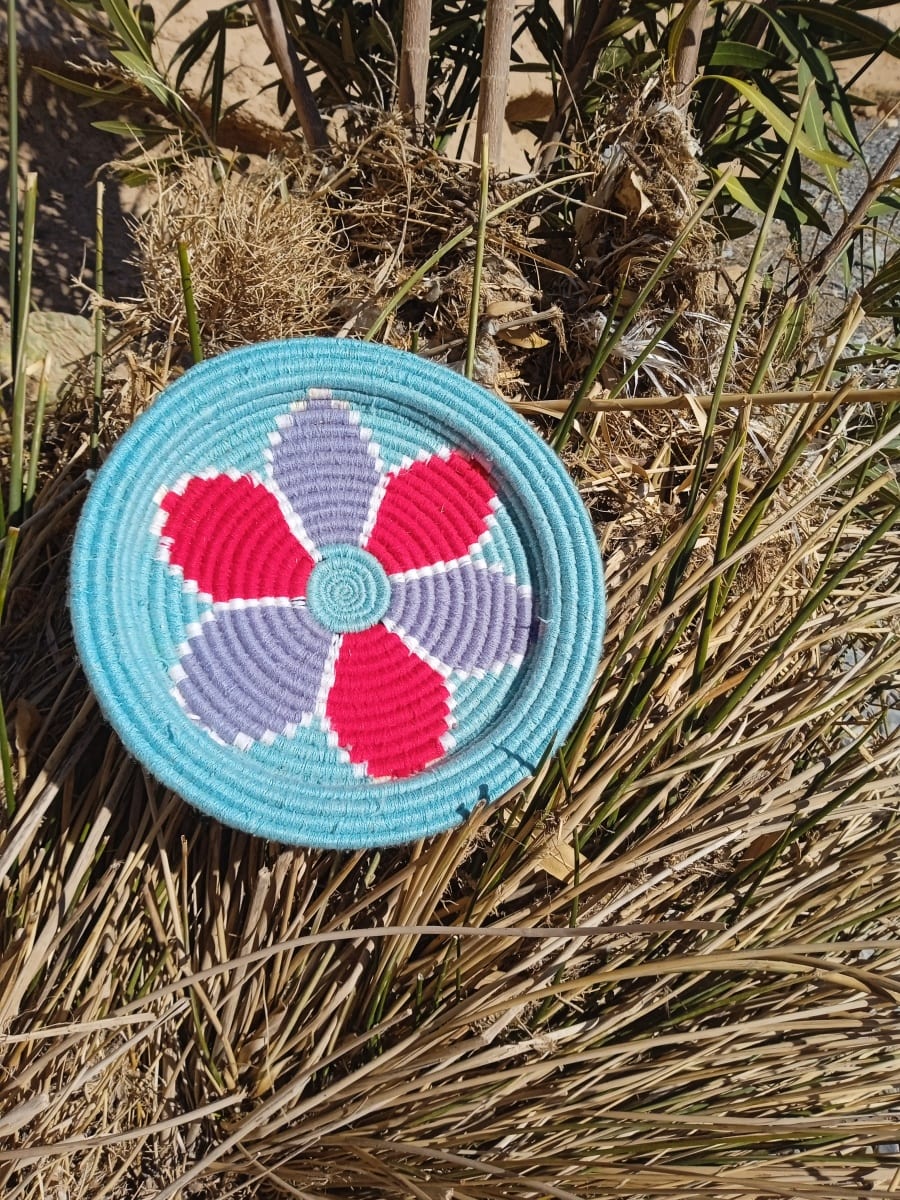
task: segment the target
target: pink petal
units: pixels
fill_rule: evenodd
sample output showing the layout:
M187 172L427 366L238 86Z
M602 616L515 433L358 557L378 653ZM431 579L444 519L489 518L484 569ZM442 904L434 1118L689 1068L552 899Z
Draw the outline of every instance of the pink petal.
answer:
M487 529L487 519L491 513L495 490L481 467L457 450L446 459L436 455L423 462L417 462L390 477L366 549L378 559L389 574L427 566L463 557Z
M163 518L159 535L168 561L183 572L184 577L215 602L241 599L250 600L272 597L299 598L305 594L305 586L313 564L309 554L291 533L274 495L251 476L232 477L223 475L210 478L191 478L183 492L171 491L160 502Z
M348 752L352 762L365 764L369 776L398 778L412 775L444 755L445 748L441 740L449 726L449 695L443 678L380 624L365 631L344 635L325 712L342 748Z

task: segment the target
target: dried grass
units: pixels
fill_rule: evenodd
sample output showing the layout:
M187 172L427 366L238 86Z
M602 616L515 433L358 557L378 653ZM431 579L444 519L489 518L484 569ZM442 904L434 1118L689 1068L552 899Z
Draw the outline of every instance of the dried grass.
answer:
M277 336L364 334L388 300L417 269L474 220L478 202L477 171L415 144L396 118L363 112L349 115L328 167L302 154L220 171L198 162L185 162L175 174L160 180L158 200L135 229L146 300L138 309L143 319L186 340L175 246L182 236L189 242L198 310L205 343L214 350ZM572 154L576 168L575 221L561 237L542 197L521 203L488 223L477 378L512 399L535 402L573 395L605 324L601 312L617 293L626 305L697 210L693 194L699 170L682 117L661 99L653 104L624 90L602 123ZM670 334L636 376L635 386L705 390L714 379L725 335L713 250L715 229L701 220L664 277L602 380L609 387L657 333L674 308L685 309ZM443 256L404 300L382 334L385 341L455 364L464 357L472 279L473 238ZM493 181L491 206L527 192L532 179ZM640 190L639 211L633 208L634 180Z
M195 296L205 344L216 351L270 337L364 333L391 293L470 221L476 205L477 182L470 170L410 141L409 133L394 119L381 113L372 128L354 121L343 131L344 140L327 167L308 157L255 160L247 167L232 166L225 174L213 164L184 160L174 174L159 177L158 197L135 230L145 298L131 313L158 330L173 330L176 338L186 338L176 247L180 237L189 243ZM472 242L447 255L410 297L386 330L386 339L397 346L436 346L464 335L468 316ZM528 214L514 211L493 223L486 299L529 301L535 291L515 268L515 258L526 249ZM497 200L515 193L510 185L497 184Z
M290 185L290 174L274 162L248 174L233 172L217 180L209 163L199 160L186 164L176 177L160 179L159 195L138 230L139 264L147 298L146 315L158 327L184 332L184 305L177 259L172 247L183 237L189 248L194 292L206 344L213 353L242 344L318 332L332 322L350 293L352 278L346 266L346 242L341 245L326 198Z
M593 126L570 151L573 165L588 172L583 200L574 213L573 264L580 282L580 309L574 313L575 373L580 376L606 326L604 316L616 297L627 308L698 210L697 191L704 174L685 111L675 104L665 82L652 78L641 89L626 79L598 107ZM671 314L683 309L669 336L643 371L644 390L708 390L718 371L729 312L716 245L719 236L709 220L698 221L647 300L638 323L621 349L619 361L632 362Z
M41 487L14 563L0 662L18 757L18 790L0 834L0 1184L9 1200L333 1197L492 1200L533 1196L755 1199L894 1195L897 1171L872 1146L897 1140L895 1029L900 983L900 874L895 807L900 778L900 733L887 730L883 709L899 670L897 484L886 456L897 431L876 407L871 429L845 423L826 437L825 416L720 417L695 513L685 500L702 433L692 412L582 417L567 460L602 533L612 603L605 663L582 728L534 782L449 834L406 848L359 854L321 853L269 845L200 818L129 759L90 698L75 657L65 602L68 549L86 486L89 384L56 413L45 440ZM349 329L469 218L474 185L458 175L456 197L440 167L387 133L326 181L277 164L220 183L190 172L166 191L142 233L150 305L129 319L152 336L109 363L102 440L108 446L177 366L181 350L171 238L188 235L207 345L216 348L274 333ZM413 314L401 307L388 335L398 345L423 330L432 349L458 337L472 250L464 244L436 272L437 296ZM738 517L748 514L796 441L803 448L774 492L758 531L713 561L733 422L744 435ZM495 233L491 302L522 301L502 270L536 288L524 212ZM535 365L561 351L507 346L487 330L526 398L542 398L560 382L538 386ZM695 678L699 612L714 574L737 571L712 624L708 660ZM877 522L886 524L874 552L858 555ZM337 249L330 263L309 248L311 237ZM569 334L577 303L554 317Z

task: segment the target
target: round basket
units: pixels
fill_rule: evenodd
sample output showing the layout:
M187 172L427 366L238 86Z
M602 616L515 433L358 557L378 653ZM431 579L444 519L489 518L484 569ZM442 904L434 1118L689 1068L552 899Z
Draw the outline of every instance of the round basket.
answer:
M456 826L480 802L493 801L533 773L544 754L566 736L584 704L597 666L604 629L604 582L595 537L580 498L556 457L523 420L476 384L411 354L353 341L311 338L234 350L193 368L166 390L123 437L94 481L75 539L70 606L81 661L105 715L129 750L161 781L205 813L232 826L288 844L349 849L405 843Z

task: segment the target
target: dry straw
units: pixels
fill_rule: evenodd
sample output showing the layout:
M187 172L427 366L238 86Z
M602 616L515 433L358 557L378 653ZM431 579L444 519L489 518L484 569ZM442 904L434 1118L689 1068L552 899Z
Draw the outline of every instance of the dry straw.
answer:
M90 379L49 417L32 515L23 523L9 581L3 641L4 698L14 749L15 792L0 839L4 899L0 933L0 1185L11 1200L283 1196L492 1200L528 1196L822 1200L895 1194L896 1168L874 1148L895 1142L900 880L895 808L900 776L896 683L900 670L897 412L875 393L842 407L834 359L814 382L827 398L766 409L721 407L713 427L703 406L592 414L574 423L565 456L602 536L612 603L606 658L584 718L561 753L545 759L533 781L450 833L400 850L335 853L285 849L204 821L142 771L103 722L76 663L65 603L69 547L83 497L90 431ZM318 187L272 192L254 181L236 201L252 234L255 202L277 223L298 203L314 233L360 243L352 280L340 255L312 294L283 268L247 280L323 333L368 329L411 274L473 220L476 200L388 136L354 156L320 203ZM245 226L210 225L198 200L192 222L150 220L162 272L139 315L159 344L133 342L106 370L100 443L107 448L173 372L187 340L164 332L178 318L177 236L187 237L207 351L225 343L214 272L204 281L205 256L232 269ZM396 344L465 340L473 244L462 237L409 311L398 305L384 332ZM504 394L528 401L571 401L579 379L549 319L536 325L549 345L514 346L488 331L502 357ZM506 224L488 225L484 284L529 307L533 298L508 278L544 279L548 247L527 244L528 214L511 209ZM565 334L585 295L564 253L555 255L555 296ZM771 347L754 329L754 370ZM248 305L231 316L254 341ZM688 508L701 442L706 463ZM280 321L274 302L259 319Z

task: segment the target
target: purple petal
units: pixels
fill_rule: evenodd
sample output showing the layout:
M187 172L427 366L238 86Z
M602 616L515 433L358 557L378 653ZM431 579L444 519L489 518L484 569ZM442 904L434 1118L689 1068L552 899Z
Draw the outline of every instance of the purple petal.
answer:
M531 593L497 571L469 562L442 571L436 568L409 576L391 576L392 600L385 621L388 627L409 638L428 654L448 668L464 671L490 670L520 659L527 649L531 620Z
M179 663L172 671L179 695L188 713L226 743L246 746L248 741L269 740L312 715L333 636L318 625L303 607L288 605L252 605L244 607L214 609L212 619L203 622L196 633L192 631Z
M341 543L360 544L369 513L373 495L380 478L380 466L367 432L361 430L358 414L343 402L312 397L299 408L280 419L278 433L272 435L269 456L273 478L300 518L306 531L316 548Z

